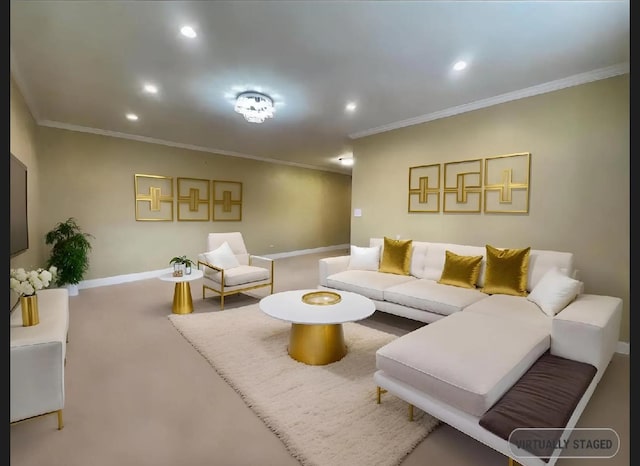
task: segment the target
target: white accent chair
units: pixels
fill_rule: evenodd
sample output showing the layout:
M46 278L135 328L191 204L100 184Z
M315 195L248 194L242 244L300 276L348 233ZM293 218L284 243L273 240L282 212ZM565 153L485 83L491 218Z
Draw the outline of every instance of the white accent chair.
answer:
M39 324L23 328L21 306L19 305L11 312L10 321L10 422L12 423L52 413L57 413L58 429L63 429L62 411L65 403L65 375L66 349L69 321L69 304L68 292L66 288L39 290L38 295Z
M220 309L224 310L224 300L225 296L242 293L247 291L269 286L270 294L273 294L274 274L274 260L270 258L249 254L245 245L241 232L229 232L227 233L209 233L207 239L207 252L198 254L198 268L204 272L202 296L205 300L206 289L212 291L220 296ZM231 249L227 257L224 256L225 242Z

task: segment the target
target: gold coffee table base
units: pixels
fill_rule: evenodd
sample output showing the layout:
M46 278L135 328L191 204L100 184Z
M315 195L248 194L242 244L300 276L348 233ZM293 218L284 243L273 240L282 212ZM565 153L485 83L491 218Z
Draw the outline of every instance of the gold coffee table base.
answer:
M347 348L345 344L342 324L300 324L292 323L291 327L288 351L289 355L294 359L309 365L325 365L342 359L347 353Z
M193 312L193 306L190 285L188 281L183 282L179 282L175 283L174 295L173 302L172 312L175 314L187 314Z

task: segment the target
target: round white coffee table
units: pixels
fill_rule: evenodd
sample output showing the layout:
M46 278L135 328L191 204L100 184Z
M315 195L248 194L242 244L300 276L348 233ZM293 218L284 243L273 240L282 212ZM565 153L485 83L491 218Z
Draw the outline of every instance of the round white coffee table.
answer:
M172 311L175 314L187 314L193 312L193 306L190 286L189 282L199 279L203 277L203 271L198 269L194 269L191 274L184 274L181 276L173 276L173 273L164 274L158 277L161 280L175 283Z
M311 365L323 365L340 360L346 355L348 350L344 340L343 323L361 320L373 314L375 310L374 302L366 297L350 292L309 289L276 293L261 299L259 303L260 309L269 316L291 323L288 353L295 360Z

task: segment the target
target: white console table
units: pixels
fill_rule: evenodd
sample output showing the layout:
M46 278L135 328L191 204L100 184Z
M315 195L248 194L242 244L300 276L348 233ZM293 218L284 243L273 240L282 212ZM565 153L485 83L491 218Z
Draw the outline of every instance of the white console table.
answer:
M65 402L64 377L67 338L69 322L69 303L68 292L66 288L40 290L38 294L39 324L26 327L22 326L22 311L19 303L11 313L10 320L10 419L11 423L46 414L58 413L58 430L63 428L62 410Z

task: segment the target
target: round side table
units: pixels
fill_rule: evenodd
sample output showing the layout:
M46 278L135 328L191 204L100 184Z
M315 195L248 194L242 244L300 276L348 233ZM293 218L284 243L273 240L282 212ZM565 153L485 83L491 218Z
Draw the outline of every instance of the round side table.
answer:
M193 306L190 285L188 282L203 278L203 270L194 269L191 274L185 274L182 276L173 276L173 273L165 274L158 277L161 280L175 283L172 311L175 314L187 314L193 312Z

